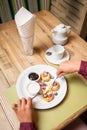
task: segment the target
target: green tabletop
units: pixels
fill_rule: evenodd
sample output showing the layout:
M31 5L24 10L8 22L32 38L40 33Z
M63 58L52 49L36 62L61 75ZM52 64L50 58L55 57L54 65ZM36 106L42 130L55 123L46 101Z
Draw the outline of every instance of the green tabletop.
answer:
M84 83L82 79L80 79L80 78L75 72L74 74L70 74L66 76L65 76L67 83L68 90L65 98L60 104L53 108L46 110L34 110L34 119L38 128L38 130L51 130L57 126L72 115L73 114L79 110L86 105L87 105L87 86L85 82ZM9 88L4 91L4 94L10 104L14 103L15 101L15 104L18 99L18 97L16 91L15 86Z

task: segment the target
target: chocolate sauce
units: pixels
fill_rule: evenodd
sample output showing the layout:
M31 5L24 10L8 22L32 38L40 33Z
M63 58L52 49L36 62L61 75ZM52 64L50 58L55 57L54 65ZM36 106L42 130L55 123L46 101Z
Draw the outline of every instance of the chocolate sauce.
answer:
M33 72L29 74L28 77L30 80L34 80L33 81L38 79L39 77L39 75L37 73Z

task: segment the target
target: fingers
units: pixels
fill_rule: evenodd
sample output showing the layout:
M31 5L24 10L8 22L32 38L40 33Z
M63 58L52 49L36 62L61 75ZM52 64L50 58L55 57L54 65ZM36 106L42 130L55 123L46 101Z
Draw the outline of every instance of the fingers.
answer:
M25 107L30 108L32 108L32 100L33 99L29 98L27 100L23 98L18 100L18 104L13 104L12 106L13 110L17 113L17 109L19 111L21 109L25 109Z
M22 98L22 99L18 101L18 106L22 108L23 110L27 104L28 108L31 108L32 106L32 100L33 99L29 98L27 100L24 98Z
M32 106L32 100L33 99L29 98L27 100L27 105L30 109Z
M26 103L26 99L24 98L20 99L18 101L18 108L24 108L24 107Z
M23 98L22 97L21 104L21 108L23 109L24 108L26 104L26 100Z
M16 112L18 108L17 105L18 104L13 104L12 107L15 112Z
M65 74L66 73L62 72L58 74L58 77L61 77L65 75Z
M21 100L19 98L18 103L18 107L22 106L21 105Z
M57 68L57 72L56 73L58 77L59 77L63 76L63 72L64 73L60 66Z
M62 72L58 67L57 72L58 77Z

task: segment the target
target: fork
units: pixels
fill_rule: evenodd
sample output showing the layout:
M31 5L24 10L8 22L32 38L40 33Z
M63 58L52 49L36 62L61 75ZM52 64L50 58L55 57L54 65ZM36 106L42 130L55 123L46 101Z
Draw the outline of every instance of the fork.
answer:
M58 75L57 75L52 82L51 84L52 86L54 82L55 82L58 77Z

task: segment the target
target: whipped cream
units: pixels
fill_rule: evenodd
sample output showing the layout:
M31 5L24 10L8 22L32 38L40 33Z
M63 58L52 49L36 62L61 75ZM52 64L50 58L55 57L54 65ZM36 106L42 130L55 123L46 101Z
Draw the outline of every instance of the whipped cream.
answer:
M40 85L36 82L32 82L27 86L27 90L30 95L34 97L35 95L36 97L36 95L40 90Z

